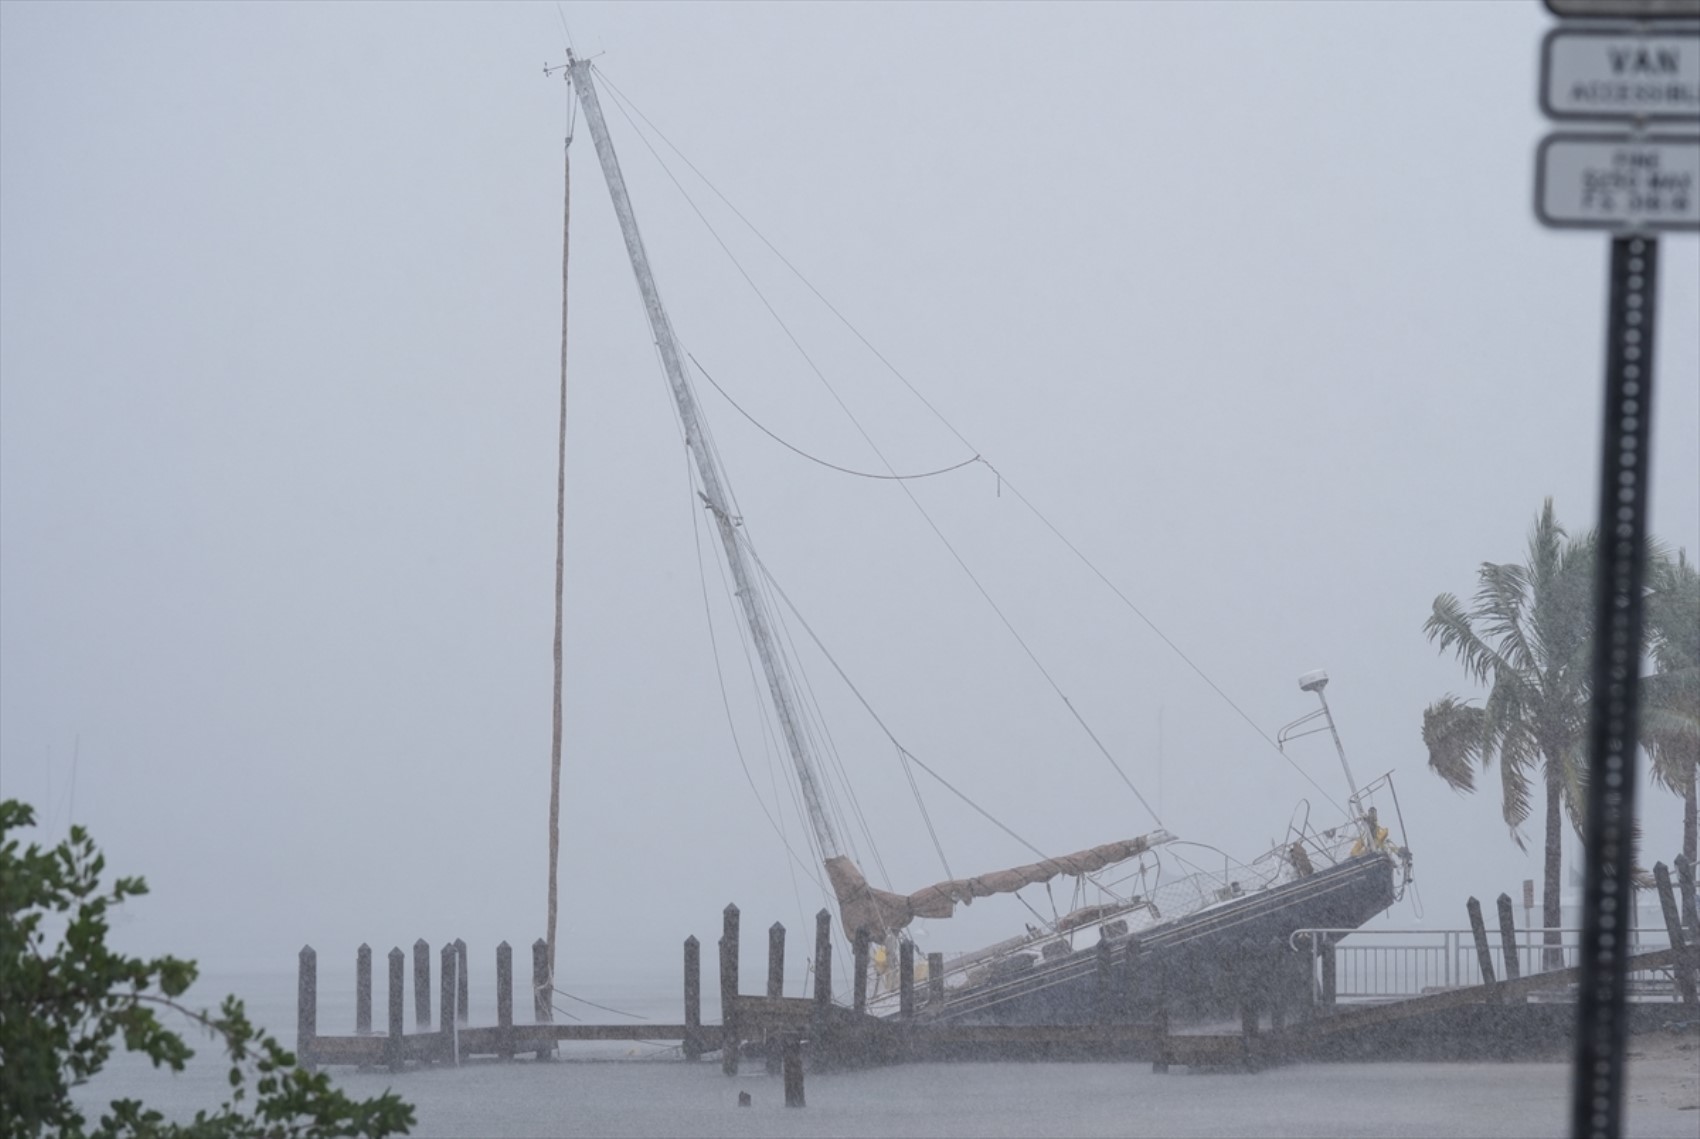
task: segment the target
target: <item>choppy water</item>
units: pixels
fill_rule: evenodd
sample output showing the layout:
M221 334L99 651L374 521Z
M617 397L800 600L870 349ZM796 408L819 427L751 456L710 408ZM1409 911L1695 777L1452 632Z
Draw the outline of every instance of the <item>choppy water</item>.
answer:
M1293 1065L1256 1074L1174 1072L1161 1076L1140 1063L922 1064L807 1076L805 1109L785 1109L780 1079L751 1064L729 1080L715 1063L687 1064L665 1047L625 1044L586 1046L572 1058L549 1063L491 1061L398 1073L335 1069L335 1078L351 1094L364 1097L392 1088L417 1107L417 1135L431 1136L881 1136L1555 1136L1567 1133L1568 1069L1562 1064L1371 1064ZM92 1108L117 1095L137 1096L178 1118L221 1101L229 1089L209 1041L200 1062L178 1077L153 1071L144 1063L122 1056L81 1096ZM192 1003L211 1004L226 990L244 996L255 1019L291 1045L294 1038L294 977L281 974L210 977L191 994ZM1628 1134L1693 1138L1700 1130L1700 1113L1631 1094ZM578 995L614 1007L671 1021L679 1017L674 995L638 986L610 986ZM353 1027L353 993L321 976L320 1030L341 1033ZM494 1020L492 1002L473 988L471 1013L476 1024ZM749 1091L753 1106L737 1107L738 1092ZM609 1014L589 1010L594 1021L613 1021Z

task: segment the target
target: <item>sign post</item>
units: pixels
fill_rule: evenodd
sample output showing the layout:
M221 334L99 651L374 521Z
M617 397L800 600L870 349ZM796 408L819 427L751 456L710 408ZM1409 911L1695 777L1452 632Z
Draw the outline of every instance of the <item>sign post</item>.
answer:
M1552 133L1537 149L1534 205L1537 218L1551 228L1597 230L1611 234L1596 552L1582 942L1572 1094L1572 1136L1608 1139L1621 1135L1627 1025L1625 1003L1632 903L1631 873L1652 410L1655 314L1659 233L1700 231L1700 29L1665 21L1700 21L1700 0L1544 0L1548 10L1564 19L1637 21L1631 25L1562 24L1542 40L1539 102L1546 115L1557 120L1618 120L1628 129L1601 134ZM1647 134L1648 123L1683 125L1670 133Z
M1610 254L1605 391L1599 484L1589 749L1589 782L1576 1055L1572 1105L1573 1135L1615 1139L1621 1132L1623 1069L1627 1040L1626 991L1630 925L1640 660L1653 386L1653 354L1658 242L1653 236L1613 236Z

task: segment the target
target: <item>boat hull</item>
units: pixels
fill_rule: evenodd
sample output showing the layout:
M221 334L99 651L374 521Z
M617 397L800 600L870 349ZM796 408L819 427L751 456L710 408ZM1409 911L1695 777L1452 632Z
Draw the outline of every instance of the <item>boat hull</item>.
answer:
M945 1008L928 1010L935 1016L966 1023L1025 1024L1071 1024L1149 1013L1161 1003L1173 1017L1194 1021L1236 1016L1247 1003L1262 1007L1299 996L1308 988L1311 963L1309 948L1293 949L1289 938L1299 929L1352 929L1391 906L1395 899L1393 859L1379 853L1355 857L1313 875L1228 901L1137 933L1107 939L1111 966L1108 986L1101 978L1096 947L1044 960L1033 954L1013 955L997 977L952 991Z

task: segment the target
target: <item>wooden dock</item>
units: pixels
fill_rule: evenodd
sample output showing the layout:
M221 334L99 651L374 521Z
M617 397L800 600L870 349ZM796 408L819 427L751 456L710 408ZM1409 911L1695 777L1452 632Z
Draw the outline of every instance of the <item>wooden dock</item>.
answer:
M777 923L768 930L768 985L764 995L739 993L739 911L727 906L719 948L721 1023L702 1023L699 944L693 936L684 943L684 1016L678 1024L554 1024L544 941L533 943L533 1024L514 1023L512 953L506 942L496 948L497 1025L468 1026L468 962L464 941L441 946L437 1017L433 1026L429 946L421 940L413 947L412 976L415 1032L405 1032L406 960L399 946L388 954L388 1016L385 1030L373 1031L371 952L361 945L356 958L356 1033L322 1036L317 1029L317 959L311 946L300 950L297 1056L304 1065L388 1066L457 1064L474 1057L552 1057L561 1042L675 1042L687 1061L718 1051L723 1071L735 1075L744 1058L761 1059L775 1072L783 1061L800 1103L803 1046L812 1067L859 1066L910 1061L1119 1059L1150 1062L1158 1072L1175 1065L1255 1071L1271 1064L1302 1059L1462 1058L1463 1036L1483 1036L1484 1055L1502 1056L1567 1037L1575 1015L1566 1002L1529 1003L1529 997L1578 985L1581 970L1572 968L1518 976L1515 953L1502 957L1510 977L1494 977L1482 909L1473 897L1469 906L1483 983L1377 1003L1333 1005L1325 988L1319 1001L1287 1008L1288 987L1243 978L1240 1032L1172 1033L1162 990L1139 1007L1122 991L1108 944L1095 954L1103 999L1097 1023L1008 1025L965 1022L948 1016L941 958L933 955L926 1001L917 1001L914 954L907 945L900 958L900 1014L891 1018L866 1013L867 938L855 938L857 969L850 1008L832 1001L831 917L824 909L816 916L813 998L782 996L785 930ZM1658 873L1672 946L1630 958L1629 971L1666 971L1685 1010L1700 1015L1694 981L1700 969L1700 936L1691 945L1676 917L1667 874ZM1500 898L1501 933L1507 946L1512 945L1508 899ZM1420 1056L1411 1052L1414 1039L1430 1050Z

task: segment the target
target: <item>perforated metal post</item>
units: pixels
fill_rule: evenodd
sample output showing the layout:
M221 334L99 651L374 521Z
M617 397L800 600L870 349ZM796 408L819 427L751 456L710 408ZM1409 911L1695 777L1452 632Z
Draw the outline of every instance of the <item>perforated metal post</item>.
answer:
M1584 901L1576 1062L1573 1078L1573 1136L1606 1138L1621 1135L1626 1031L1625 995L1635 789L1635 760L1650 455L1657 242L1648 236L1613 237L1610 257L1605 390L1599 492Z

